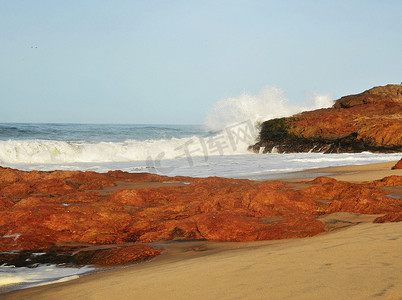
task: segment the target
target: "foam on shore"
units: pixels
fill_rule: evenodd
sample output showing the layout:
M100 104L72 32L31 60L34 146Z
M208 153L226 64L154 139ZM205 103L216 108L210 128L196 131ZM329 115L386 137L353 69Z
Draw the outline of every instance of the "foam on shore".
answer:
M42 285L70 280L78 278L79 276L95 270L95 268L86 266L78 268L68 267L62 267L48 264L50 265L40 265L34 268L22 267L17 268L10 266L0 266L0 291L5 292L17 289Z

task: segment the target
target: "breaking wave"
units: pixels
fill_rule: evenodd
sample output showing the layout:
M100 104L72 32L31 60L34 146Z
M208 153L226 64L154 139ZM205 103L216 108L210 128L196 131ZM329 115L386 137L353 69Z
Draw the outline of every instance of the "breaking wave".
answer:
M252 143L252 139L246 140L241 139L234 140L223 134L205 138L194 136L190 138L178 138L140 141L134 140L129 140L122 142L104 142L96 143L47 140L19 140L0 141L0 163L11 164L48 164L92 162L119 162L143 160L158 158L159 159L168 159L185 158L187 154L192 156L219 155L225 155L242 154L247 153L247 147Z
M312 95L312 103L305 107L291 105L284 95L284 91L277 88L269 88L256 95L245 93L237 97L220 100L214 106L205 120L205 127L186 125L175 126L171 125L154 125L62 124L0 124L0 164L50 164L73 163L96 163L142 161L153 159L173 159L190 157L233 155L250 153L246 150L250 144L254 144L258 135L258 123L268 119L287 116L306 110L330 106L332 102L328 95Z
M237 97L222 99L215 104L206 118L204 122L207 127L211 130L218 131L234 123L238 123L243 121L248 120L257 125L260 122L274 118L285 117L307 110L329 107L333 105L333 101L328 94L321 95L316 93L312 93L310 102L305 106L298 106L290 104L289 100L285 96L285 90L273 87L264 89L258 95L253 95L245 92L241 95Z

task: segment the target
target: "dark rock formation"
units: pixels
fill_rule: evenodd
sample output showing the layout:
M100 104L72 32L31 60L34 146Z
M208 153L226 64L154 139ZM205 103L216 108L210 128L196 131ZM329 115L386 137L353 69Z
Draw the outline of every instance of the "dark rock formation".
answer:
M268 120L261 124L259 142L248 149L255 152L276 152L316 152L329 153L369 151L376 152L402 152L402 85L388 85L373 88L360 94L343 97L336 101L332 108L315 110L298 114L291 117Z

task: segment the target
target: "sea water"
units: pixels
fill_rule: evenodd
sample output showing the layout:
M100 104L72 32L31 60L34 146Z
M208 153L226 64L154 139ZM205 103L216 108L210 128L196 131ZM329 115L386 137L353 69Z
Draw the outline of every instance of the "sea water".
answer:
M201 125L147 125L141 124L127 125L105 124L32 124L4 123L0 124L0 166L25 170L75 170L105 172L112 170L121 170L129 172L147 172L171 176L181 175L198 177L219 176L233 178L246 178L258 180L274 179L284 177L286 173L315 168L361 164L399 160L402 153L386 154L378 154L366 152L354 154L289 153L281 154L276 153L258 154L247 151L247 147L257 141L258 129L253 120L248 119L228 125L218 130L213 130L209 127ZM41 265L35 268L15 268L0 266L0 291L5 291L62 280L69 280L94 270L90 267L80 268L65 268L53 265Z
M256 142L258 130L251 121L247 120L230 125L218 131L212 131L203 125L151 125L79 124L10 124L0 123L0 166L26 170L75 170L105 172L112 170L121 170L129 172L146 172L174 176L178 175L199 177L218 176L238 178L263 178L267 175L304 170L304 169L399 160L401 154L377 154L366 152L354 154L330 154L312 153L280 154L276 153L256 154L247 150L248 146Z
M13 290L25 288L59 282L63 282L79 278L80 275L87 274L94 271L96 269L85 265L79 268L67 267L63 267L50 264L46 265L42 264L34 268L6 266L0 266L0 292L8 292Z

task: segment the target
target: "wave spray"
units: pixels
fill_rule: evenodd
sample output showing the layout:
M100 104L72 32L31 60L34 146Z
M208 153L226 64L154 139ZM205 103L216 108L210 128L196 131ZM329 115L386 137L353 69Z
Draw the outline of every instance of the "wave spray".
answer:
M315 93L312 94L310 103L305 106L298 106L290 104L289 100L285 96L285 90L274 87L264 89L258 94L254 95L245 92L239 96L220 100L214 105L204 122L205 126L210 130L215 131L219 131L230 125L248 120L257 125L262 122L270 119L290 116L305 110L309 110L321 108L326 108L332 106L333 101L329 95L322 95Z

